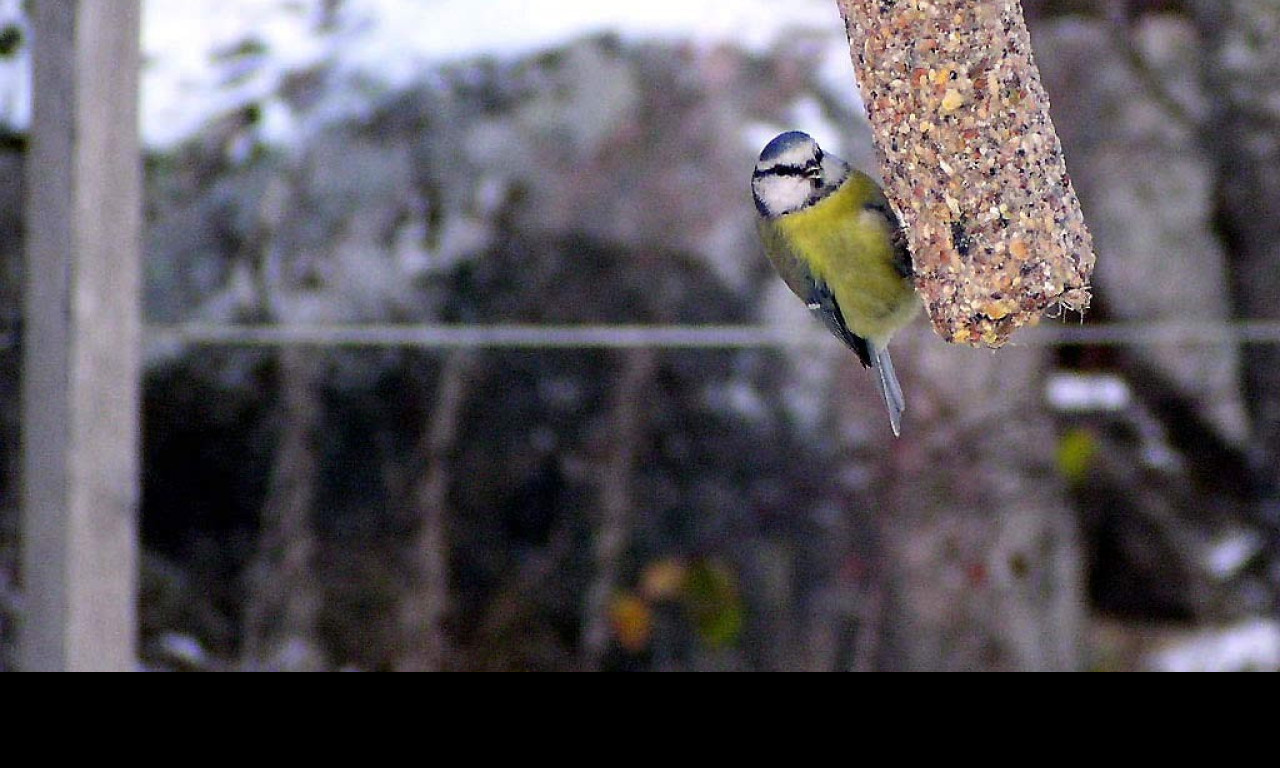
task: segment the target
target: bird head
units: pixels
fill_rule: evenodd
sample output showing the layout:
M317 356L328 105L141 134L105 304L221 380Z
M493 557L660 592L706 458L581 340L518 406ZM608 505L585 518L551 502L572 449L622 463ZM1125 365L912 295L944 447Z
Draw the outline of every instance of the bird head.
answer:
M780 135L768 144L761 154L753 175L752 188L756 206L760 214L767 218L776 218L803 210L815 204L839 188L848 177L851 169L843 160L824 152L811 136L800 132L789 132Z

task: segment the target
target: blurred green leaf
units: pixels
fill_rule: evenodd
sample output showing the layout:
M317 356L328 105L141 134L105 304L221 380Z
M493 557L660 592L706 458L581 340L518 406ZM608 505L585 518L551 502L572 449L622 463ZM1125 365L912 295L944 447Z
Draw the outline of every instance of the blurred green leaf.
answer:
M1083 483L1087 478L1099 451L1097 436L1088 428L1078 427L1070 430L1064 434L1059 443L1056 455L1058 470L1070 484L1075 485Z
M722 563L710 560L697 560L690 565L685 582L685 596L688 608L702 640L710 647L718 649L735 645L740 637L744 620L742 603L736 577L732 570Z

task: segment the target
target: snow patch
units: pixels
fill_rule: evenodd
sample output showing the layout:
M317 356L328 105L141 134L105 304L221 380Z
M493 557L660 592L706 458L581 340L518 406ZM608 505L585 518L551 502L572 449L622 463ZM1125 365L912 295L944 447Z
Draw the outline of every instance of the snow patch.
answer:
M291 145L308 126L362 113L377 96L430 80L441 65L481 57L512 58L551 49L587 35L611 33L626 41L679 41L710 46L725 44L760 53L787 44L824 46L823 80L833 84L832 93L854 94L842 23L835 5L827 0L651 0L645 3L602 3L597 0L559 0L551 4L523 0L344 0L332 11L324 0L149 0L144 5L141 128L146 145L163 151L189 139L214 120L254 105L259 116L253 139L279 146ZM0 125L24 131L30 123L30 62L26 50L0 61ZM310 105L306 115L298 115L283 93L292 78L322 69L330 78L324 104ZM0 29L15 23L30 38L19 0L0 0Z
M344 87L329 90L346 93L315 109L312 118L325 121L358 113L376 94L391 92L428 79L440 65L477 57L511 58L550 49L587 35L612 32L625 40L677 40L708 44L730 43L760 53L802 31L819 33L842 42L844 25L830 0L794 0L785 4L766 0L652 0L646 3L601 3L594 0L560 0L553 4L514 0L346 0L330 15L320 0L148 0L143 44L147 63L144 75L143 134L150 147L167 148L187 139L213 118L256 103L267 120L258 137L271 144L290 144L304 121L291 117L279 93L290 77L325 65Z
M1280 668L1280 625L1272 621L1256 619L1228 628L1204 630L1168 645L1152 654L1148 661L1148 669L1160 672L1222 672L1273 671Z
M1132 401L1132 392L1128 384L1118 376L1103 374L1058 373L1050 377L1046 384L1046 399L1051 407L1062 413L1118 412L1127 409Z
M12 56L0 58L0 126L15 131L25 130L31 120L31 79L30 60L26 52L25 41L30 39L30 32L21 12L22 0L0 0L0 32L12 29L16 30L24 42L21 50L14 51Z

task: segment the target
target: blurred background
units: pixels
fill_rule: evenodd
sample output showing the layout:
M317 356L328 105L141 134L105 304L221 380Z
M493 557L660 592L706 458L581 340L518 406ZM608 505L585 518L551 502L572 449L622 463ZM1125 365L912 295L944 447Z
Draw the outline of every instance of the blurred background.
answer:
M874 382L775 277L755 240L748 179L760 148L779 131L801 128L869 172L878 169L834 0L659 0L638 4L501 0L147 0L142 131L147 148L146 349L140 617L143 665L152 669L761 670L1250 670L1280 666L1280 244L1280 6L1272 0L1023 0L1054 115L1099 252L1095 305L1087 317L1052 318L998 353L945 346L921 320L894 343L909 407L902 439L893 440ZM30 105L29 30L21 0L0 0L0 658L12 667L17 589L22 172ZM407 325L528 325L519 344L403 337ZM602 333L588 344L566 326L705 327L694 347L659 333ZM246 326L277 325L293 341L245 332Z

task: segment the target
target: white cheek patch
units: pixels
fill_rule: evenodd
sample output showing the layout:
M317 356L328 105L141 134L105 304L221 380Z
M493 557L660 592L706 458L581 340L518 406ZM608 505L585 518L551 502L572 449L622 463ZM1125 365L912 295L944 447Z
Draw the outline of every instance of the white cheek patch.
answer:
M797 211L806 207L813 192L813 185L806 178L785 176L769 176L756 180L756 191L759 198L774 216Z

